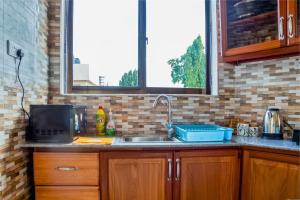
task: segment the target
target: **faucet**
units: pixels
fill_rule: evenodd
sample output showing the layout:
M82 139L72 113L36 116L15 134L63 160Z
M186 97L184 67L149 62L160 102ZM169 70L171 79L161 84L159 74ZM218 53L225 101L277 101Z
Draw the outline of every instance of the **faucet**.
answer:
M166 99L168 108L168 121L165 126L166 127L168 132L168 136L169 138L173 137L173 134L174 130L172 126L172 110L171 101L171 97L163 94L162 94L158 96L157 97L154 102L153 104L153 108L156 108L157 105L161 98L162 100L162 98Z

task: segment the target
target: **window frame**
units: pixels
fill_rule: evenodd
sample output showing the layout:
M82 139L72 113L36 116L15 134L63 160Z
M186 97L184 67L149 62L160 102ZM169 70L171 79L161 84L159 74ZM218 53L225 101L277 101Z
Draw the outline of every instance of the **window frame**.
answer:
M65 4L63 12L64 16L64 23L65 25L63 30L64 38L64 47L63 51L64 61L64 92L68 94L138 94L158 94L162 93L169 94L211 94L211 41L211 11L210 7L211 3L210 0L205 0L206 24L206 39L205 37L206 45L206 88L180 88L158 87L146 87L146 73L147 69L146 62L147 41L146 30L146 0L138 0L138 37L138 87L105 86L74 86L73 83L73 0L64 0L64 4Z

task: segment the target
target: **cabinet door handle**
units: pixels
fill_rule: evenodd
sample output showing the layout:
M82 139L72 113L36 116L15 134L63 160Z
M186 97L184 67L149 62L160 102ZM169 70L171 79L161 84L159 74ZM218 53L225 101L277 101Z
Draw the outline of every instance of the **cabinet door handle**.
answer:
M60 166L56 167L56 170L63 171L77 171L81 168L75 167L69 167Z
M283 23L284 17L281 16L279 19L279 40L284 40L285 38L283 31Z
M293 15L289 15L288 18L288 36L289 38L293 38L294 37L293 28Z
M179 181L180 177L180 159L178 158L176 158L176 176L175 180L178 181Z
M168 160L168 176L167 180L170 181L171 181L172 177L172 160L170 157Z

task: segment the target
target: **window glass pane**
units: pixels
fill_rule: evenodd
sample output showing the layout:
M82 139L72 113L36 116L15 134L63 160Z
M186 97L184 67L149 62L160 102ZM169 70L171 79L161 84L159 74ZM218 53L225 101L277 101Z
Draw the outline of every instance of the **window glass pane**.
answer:
M118 86L137 86L138 52L138 0L122 0L118 1L106 0L74 0L73 38L73 54L74 58L73 71L73 86L85 85Z
M205 70L205 45L205 0L147 0L147 35L149 39L147 49L147 87L153 87L199 88L204 88L206 80Z

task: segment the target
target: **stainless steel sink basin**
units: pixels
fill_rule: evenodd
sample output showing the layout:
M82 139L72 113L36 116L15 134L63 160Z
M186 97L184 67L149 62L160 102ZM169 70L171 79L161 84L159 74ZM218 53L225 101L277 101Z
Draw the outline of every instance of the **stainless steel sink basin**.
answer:
M122 142L131 143L145 143L162 142L175 142L178 140L175 138L170 138L166 136L125 136L123 137L122 138Z

